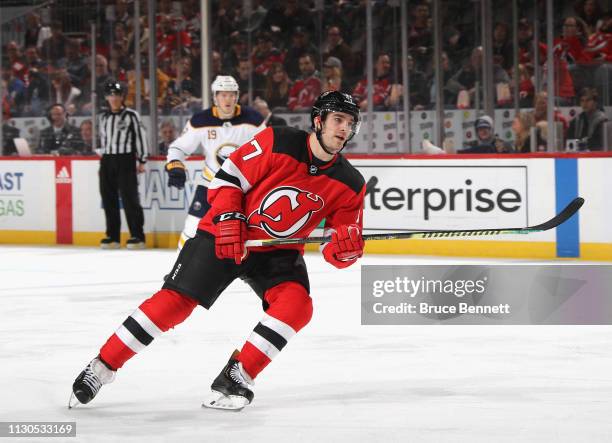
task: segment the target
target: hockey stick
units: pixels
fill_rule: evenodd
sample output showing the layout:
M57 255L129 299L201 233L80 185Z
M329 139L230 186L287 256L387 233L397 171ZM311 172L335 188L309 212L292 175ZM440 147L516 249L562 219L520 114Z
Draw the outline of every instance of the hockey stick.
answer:
M550 230L560 225L566 221L578 211L584 202L584 198L578 197L571 202L558 214L546 222L536 225L527 227L519 228L483 229L471 230L441 230L409 232L400 232L362 235L364 240L375 240L406 239L410 238L417 239L439 238L462 237L499 235L500 234L527 234ZM248 247L297 244L324 243L330 241L331 237L323 237L295 238L286 238L253 240L249 240L244 243Z

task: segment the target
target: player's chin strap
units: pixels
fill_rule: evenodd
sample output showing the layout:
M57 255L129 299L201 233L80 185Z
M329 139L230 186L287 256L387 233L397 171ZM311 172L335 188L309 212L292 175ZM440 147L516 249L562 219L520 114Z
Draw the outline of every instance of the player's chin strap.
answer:
M316 126L315 129L315 134L318 141L324 151L330 155L340 154L345 147L352 137L352 136L348 137L346 141L344 143L341 149L336 153L330 151L327 147L323 141L322 136L322 132L323 124L321 121L321 129L316 130Z

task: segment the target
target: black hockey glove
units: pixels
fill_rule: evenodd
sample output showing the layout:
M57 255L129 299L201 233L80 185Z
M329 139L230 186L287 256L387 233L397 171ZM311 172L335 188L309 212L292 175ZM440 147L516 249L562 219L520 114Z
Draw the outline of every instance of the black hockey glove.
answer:
M168 181L167 183L169 187L175 187L179 189L183 189L185 185L186 179L186 170L185 166L180 160L174 160L169 162L165 165L165 169L168 175Z

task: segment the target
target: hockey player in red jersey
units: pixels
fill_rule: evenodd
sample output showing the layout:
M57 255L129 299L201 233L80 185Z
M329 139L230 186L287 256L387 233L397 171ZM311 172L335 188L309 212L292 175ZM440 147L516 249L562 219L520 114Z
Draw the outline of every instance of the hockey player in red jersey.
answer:
M90 402L103 385L113 381L117 370L164 332L184 321L198 304L209 309L227 286L238 277L250 285L262 301L264 313L240 351L235 353L212 384L210 397L204 401L203 406L221 409L240 409L252 402L254 395L251 387L255 378L285 346L290 339L311 320L312 310L308 276L303 256L303 245L271 246L245 249L246 239L306 237L325 219L325 230L331 241L321 245L322 257L337 268L349 267L362 256L364 244L361 233L365 185L363 177L340 153L346 144L358 131L360 122L359 108L350 95L330 90L319 96L311 112L312 133L287 127L267 128L230 155L209 185L208 196L211 208L200 222L196 236L186 242L161 290L143 303L131 314L101 348L98 356L94 358L75 380L69 406Z

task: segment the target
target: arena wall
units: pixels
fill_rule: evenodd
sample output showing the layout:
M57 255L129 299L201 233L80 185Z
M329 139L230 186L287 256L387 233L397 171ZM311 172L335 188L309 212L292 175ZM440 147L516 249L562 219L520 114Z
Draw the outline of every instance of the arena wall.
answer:
M460 240L396 240L368 242L367 251L372 253L527 258L578 258L586 260L612 260L612 209L609 193L612 188L612 154L542 154L533 156L455 156L365 157L353 156L352 161L368 181L375 176L377 184L365 199L364 228L367 233L413 230L494 228L533 225L551 218L577 195L587 200L579 214L557 229L536 234L468 238ZM97 245L104 232L105 223L98 188L98 160L94 157L34 157L25 159L0 158L0 242L18 244L54 244ZM175 247L202 162L196 158L188 160L190 180L183 191L167 187L162 158L152 158L138 184L145 214L148 247ZM123 219L123 236L127 238L127 225Z

